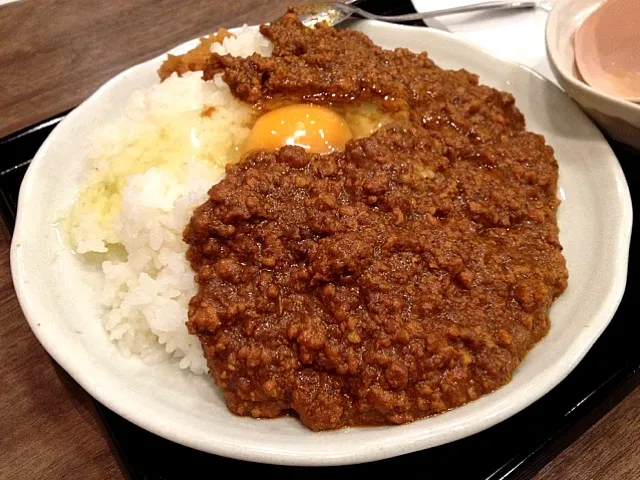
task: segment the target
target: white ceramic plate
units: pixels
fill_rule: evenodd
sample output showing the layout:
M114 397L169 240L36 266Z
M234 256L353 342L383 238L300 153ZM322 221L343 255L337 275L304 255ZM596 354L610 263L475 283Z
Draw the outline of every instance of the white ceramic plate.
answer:
M549 391L573 369L611 320L624 291L632 217L629 190L616 158L596 127L558 88L529 69L496 58L466 42L440 31L362 21L352 25L386 48L404 46L417 51L426 50L444 68L464 68L480 74L482 82L514 94L531 130L544 134L558 154L562 203L558 218L570 275L568 288L551 310L552 326L549 335L532 350L507 386L470 404L444 414L401 426L347 429L313 434L292 417L266 421L236 417L228 412L218 391L206 376L195 377L182 373L173 365L147 366L135 359L123 359L106 336L99 318L100 276L83 266L58 240L54 223L62 210L72 202L87 169L87 135L116 116L132 90L154 84L161 57L134 67L112 79L66 118L47 139L32 162L22 185L11 253L12 271L18 298L33 331L52 357L97 400L132 422L167 439L207 452L252 461L297 465L334 465L373 461L446 443L481 431L513 415Z
M514 60L530 67L550 80L554 79L546 57L544 33L548 10L557 0L537 0L538 8L495 11L478 11L470 13L441 16L423 20L430 27L451 32L502 58ZM479 3L485 0L410 0L417 12L425 12Z

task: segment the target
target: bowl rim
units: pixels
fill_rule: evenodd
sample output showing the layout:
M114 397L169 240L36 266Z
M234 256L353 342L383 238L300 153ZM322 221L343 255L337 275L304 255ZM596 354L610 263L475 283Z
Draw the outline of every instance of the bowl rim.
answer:
M553 28L558 21L561 14L566 10L567 6L581 0L558 0L549 13L545 26L545 46L550 64L553 71L559 79L568 83L573 87L580 90L584 93L590 95L600 101L610 103L614 106L634 113L640 113L640 105L624 99L599 91L588 84L578 79L572 72L568 72L557 60L558 54L557 49L554 48L550 40L553 36L558 37L557 30ZM593 7L593 11L606 0L594 0L596 6ZM575 50L572 46L574 60L575 63ZM577 31L573 30L570 35L574 36Z

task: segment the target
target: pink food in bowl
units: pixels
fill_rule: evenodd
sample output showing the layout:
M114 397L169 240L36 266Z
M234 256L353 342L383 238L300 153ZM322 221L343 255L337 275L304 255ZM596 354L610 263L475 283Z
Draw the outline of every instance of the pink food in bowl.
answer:
M598 90L634 102L640 102L640 0L608 0L590 15L577 30L575 36L575 59L580 75L589 85Z

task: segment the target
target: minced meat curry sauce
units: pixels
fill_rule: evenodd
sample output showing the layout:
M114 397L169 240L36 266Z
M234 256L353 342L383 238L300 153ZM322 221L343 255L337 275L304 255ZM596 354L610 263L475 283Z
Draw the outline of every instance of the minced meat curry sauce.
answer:
M261 32L274 43L273 57L237 58L213 54L205 67L206 79L220 72L237 98L268 109L270 104L304 101L325 104L365 101L378 103L384 110L405 112L406 121L391 123L368 137L348 141L345 150L324 155L306 153L301 147L285 147L275 151L254 151L227 169L226 178L210 189L209 200L195 211L184 235L199 291L190 302L188 328L201 339L212 377L224 393L229 410L239 415L268 418L294 413L312 430L405 423L465 404L506 384L525 355L549 330L548 308L566 287L567 275L556 223L558 166L542 136L525 131L523 118L510 94L478 84L478 77L467 72L441 70L423 53L382 50L362 33L325 27L304 28L291 12L276 23L261 26Z

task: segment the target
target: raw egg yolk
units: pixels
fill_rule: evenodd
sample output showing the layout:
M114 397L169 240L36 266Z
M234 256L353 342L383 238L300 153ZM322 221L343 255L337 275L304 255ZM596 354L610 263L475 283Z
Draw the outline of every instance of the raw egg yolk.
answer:
M256 122L243 146L242 150L246 152L257 149L278 149L286 145L294 145L299 146L311 153L325 154L344 149L345 143L353 137L351 130L344 119L337 113L327 108L310 104L294 104L273 110L261 116Z

